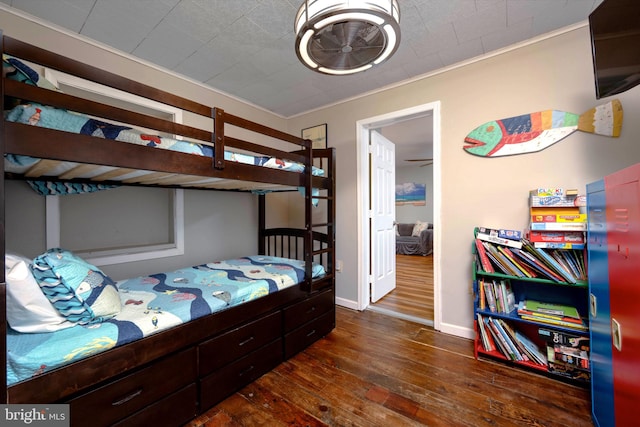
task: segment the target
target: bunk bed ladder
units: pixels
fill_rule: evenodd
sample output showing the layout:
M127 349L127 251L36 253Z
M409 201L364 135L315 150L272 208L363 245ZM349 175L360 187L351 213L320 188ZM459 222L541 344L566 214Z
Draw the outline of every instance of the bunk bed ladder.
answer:
M306 177L305 200L305 218L306 230L305 247L306 259L312 261L306 263L306 291L314 291L327 285L326 281L334 282L335 268L335 202L334 198L335 188L335 179L332 179L330 188L325 189L326 195L312 193L313 181L312 173ZM311 167L314 158L318 158L320 162L320 168L324 169L335 178L335 149L313 150L310 145L306 149L310 154ZM312 216L314 200L326 200L326 222L314 223ZM311 280L312 263L313 259L327 267L325 277L315 281ZM323 234L315 231L319 229L324 229ZM324 235L324 240L316 237L320 235ZM313 156L315 151L317 157ZM307 140L308 144L312 142ZM323 163L326 158L326 164Z
M266 194L259 195L259 235L258 246L260 254L285 257L305 260L305 280L301 287L304 291L311 292L331 285L335 278L335 199L335 182L331 179L331 185L322 189L321 194L312 194L313 177L305 176L304 196L305 216L305 227L296 229L283 227L266 229ZM314 158L320 159L319 167L331 176L335 176L335 149L324 149L322 150L313 150ZM326 202L326 221L318 223L313 223L314 200L322 200ZM326 272L324 276L315 280L312 279L313 262L324 265Z
M313 164L313 155L312 142L308 138L304 142L304 147L303 149L305 161L304 188L304 220L305 226L304 245L305 277L302 289L308 292L313 291L313 280L312 275L314 255L313 253L314 245L312 220L313 212L313 174L311 173Z

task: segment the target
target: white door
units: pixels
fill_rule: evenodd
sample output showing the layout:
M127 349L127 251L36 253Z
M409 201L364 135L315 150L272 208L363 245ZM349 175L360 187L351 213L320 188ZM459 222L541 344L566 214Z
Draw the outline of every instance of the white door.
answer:
M375 131L370 131L371 149L371 186L370 191L371 199L371 258L370 263L372 275L371 292L371 301L375 302L396 288L395 250L395 145L379 133Z

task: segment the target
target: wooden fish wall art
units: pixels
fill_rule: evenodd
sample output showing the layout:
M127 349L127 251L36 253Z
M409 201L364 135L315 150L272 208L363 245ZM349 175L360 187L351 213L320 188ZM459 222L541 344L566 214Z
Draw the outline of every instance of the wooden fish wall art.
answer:
M563 139L578 130L610 137L618 137L621 131L623 119L623 109L619 100L615 99L595 107L580 115L573 113L554 110L549 110L488 122L476 128L466 136L464 150L470 154L485 157L493 157L523 154L540 151Z

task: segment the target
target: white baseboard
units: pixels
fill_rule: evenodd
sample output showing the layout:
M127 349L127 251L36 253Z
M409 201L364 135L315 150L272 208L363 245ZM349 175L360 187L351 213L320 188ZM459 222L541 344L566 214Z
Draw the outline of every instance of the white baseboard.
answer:
M336 305L344 307L350 309L354 310L358 310L358 306L357 301L350 300L338 297L335 298Z
M448 334L453 335L464 338L474 339L475 333L473 329L468 328L457 325L445 323L444 322L440 324L440 331Z

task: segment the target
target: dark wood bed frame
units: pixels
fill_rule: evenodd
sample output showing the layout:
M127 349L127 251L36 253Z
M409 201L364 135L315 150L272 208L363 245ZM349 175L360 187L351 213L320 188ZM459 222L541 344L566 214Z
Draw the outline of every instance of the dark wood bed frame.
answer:
M0 33L1 52L37 64L173 106L211 119L213 132L175 123L2 78L1 102L7 96L66 109L197 140L215 143L213 159L9 122L0 121L0 142L3 152L47 159L159 172L164 178L162 187L198 188L181 184L181 176L222 178L236 182L277 185L287 188L305 187L304 229L279 228L269 230L265 228L266 207L264 194L259 196L259 249L262 254L304 259L306 278L301 284L230 309L207 316L148 337L101 353L8 387L3 387L1 401L8 403L70 403L72 425L182 425L331 331L335 326L335 226L335 151L331 149L313 150L309 141L93 67L5 36ZM223 152L227 147L303 163L307 172L313 163L325 170L325 177L312 177L311 173L297 173L224 161ZM319 198L326 203L327 222L312 224L312 188L321 189ZM27 179L5 171L2 162L0 244L5 251L4 179ZM226 136L230 126L245 129L257 135L257 143ZM0 285L2 335L6 336L6 293L3 267ZM328 273L320 279L310 279L313 260L325 264ZM264 145L265 140L275 139L294 146L293 150L286 151ZM6 380L6 342L3 338L0 363ZM56 176L45 175L36 179L59 180ZM229 188L206 185L207 189Z

